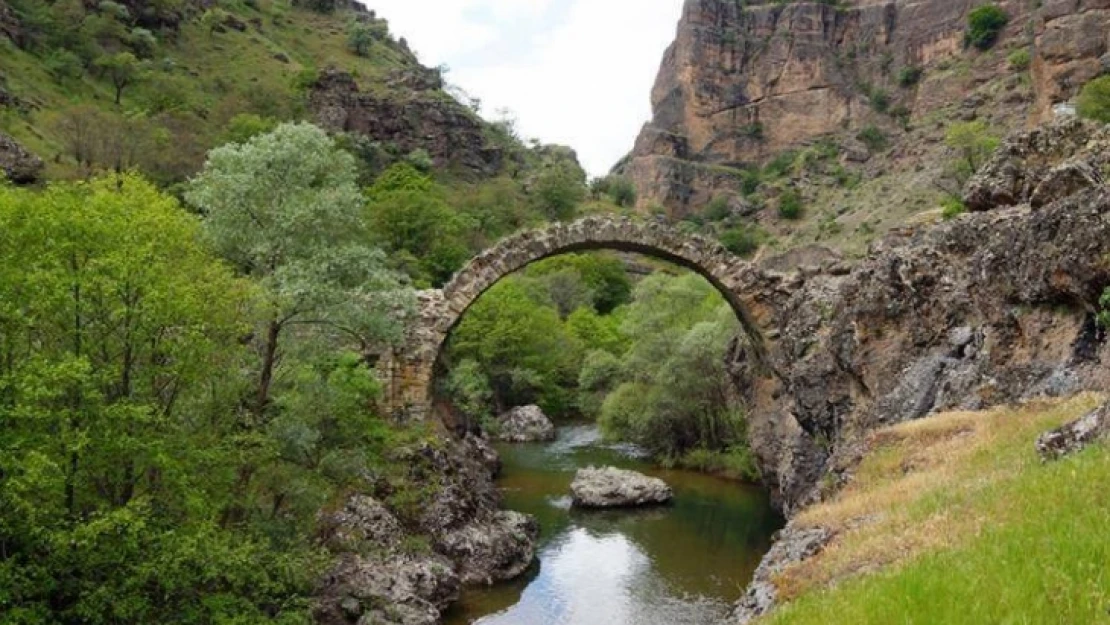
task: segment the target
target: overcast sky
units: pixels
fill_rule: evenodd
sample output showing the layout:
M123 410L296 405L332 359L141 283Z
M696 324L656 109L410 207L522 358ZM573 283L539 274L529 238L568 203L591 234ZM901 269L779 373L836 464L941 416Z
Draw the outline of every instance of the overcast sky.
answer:
M674 37L683 0L361 0L390 22L392 33L407 40L426 66L448 65L448 80L482 101L483 115L493 118L500 109L509 109L516 116L522 137L573 146L590 174L602 175L631 148L639 129L650 117L650 91L664 51Z

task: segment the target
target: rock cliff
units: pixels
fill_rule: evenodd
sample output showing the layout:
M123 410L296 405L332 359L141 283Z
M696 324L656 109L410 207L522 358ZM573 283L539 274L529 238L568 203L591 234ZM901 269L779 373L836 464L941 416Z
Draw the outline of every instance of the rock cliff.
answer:
M853 142L858 131L872 125L889 137L893 146L881 167L864 172L872 177L886 169L920 171L937 154L927 148L940 140L946 120L981 118L1006 131L1049 119L1056 104L1069 100L1086 81L1105 70L1110 36L1110 4L1104 0L1055 0L1036 4L1015 0L1001 2L1010 19L995 48L984 52L964 47L968 11L982 2L975 0L851 0L843 3L687 0L674 42L666 52L652 94L653 118L643 129L628 160L620 168L637 184L640 207L662 205L676 218L699 209L717 195L736 191L740 185L737 168L760 164L784 152L830 137L840 145L842 162L865 160ZM1030 51L1029 72L1012 68L1007 57L1016 50Z

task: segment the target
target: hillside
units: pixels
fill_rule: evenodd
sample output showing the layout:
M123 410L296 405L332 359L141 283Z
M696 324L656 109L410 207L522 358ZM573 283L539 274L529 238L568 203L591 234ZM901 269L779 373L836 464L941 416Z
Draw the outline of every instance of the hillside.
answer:
M665 53L652 95L654 114L619 170L635 181L640 209L665 211L674 218L713 222L727 216L759 233L769 253L817 242L858 256L869 241L906 222L937 217L945 196L958 195L962 179L950 170L958 157L945 136L954 125L974 123L982 134L996 138L1053 118L1055 105L1069 102L1084 84L1105 70L1109 13L1102 2L1000 2L1001 20L987 36L973 43L969 24L972 11L984 3L971 0L792 2L687 0L674 44Z
M0 9L0 130L46 163L44 169L22 180L75 178L96 169L136 167L163 186L172 186L198 171L207 150L230 140L240 140L282 121L306 119L349 138L350 149L360 157L367 180L393 162L407 158L421 165L427 158L441 175L463 180L485 179L523 165L530 157L506 125L489 124L449 94L441 70L423 67L403 39L393 37L387 21L357 2L250 0L213 3L190 0L106 2L3 0Z

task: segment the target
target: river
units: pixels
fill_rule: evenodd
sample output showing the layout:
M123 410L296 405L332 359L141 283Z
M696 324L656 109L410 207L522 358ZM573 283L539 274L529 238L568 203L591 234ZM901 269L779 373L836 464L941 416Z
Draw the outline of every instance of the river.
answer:
M643 459L632 446L603 444L595 425L561 427L556 442L498 446L504 465L498 483L504 494L504 507L536 515L542 527L537 562L520 580L487 588L469 589L446 616L446 625L704 625L725 616L732 603L739 598L782 520L771 507L766 493L760 488L689 471L657 469ZM636 470L664 479L676 492L671 506L640 510L586 511L570 508L569 485L577 468L591 465L612 465Z

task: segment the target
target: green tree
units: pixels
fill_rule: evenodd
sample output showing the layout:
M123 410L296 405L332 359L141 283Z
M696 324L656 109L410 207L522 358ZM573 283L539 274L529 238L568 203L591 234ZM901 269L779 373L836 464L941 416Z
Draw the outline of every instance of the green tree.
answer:
M997 148L1000 142L999 138L993 134L987 125L981 121L955 123L949 127L945 137L945 143L955 154L955 159L948 165L944 177L939 184L951 196L958 197L963 187L967 182Z
M533 191L538 211L551 220L567 220L573 218L579 204L584 200L586 195L585 174L574 162L558 161L545 167L535 181Z
M1080 116L1104 123L1110 123L1110 76L1102 76L1087 83L1082 90L1078 99L1078 112Z
M120 104L125 89L144 78L145 72L142 62L131 52L120 52L98 58L94 64L98 69L113 85L115 94L114 101L116 105Z
M969 13L966 34L966 43L981 50L986 50L993 46L1009 20L1008 16L1002 8L994 4L985 4L975 8Z
M127 174L78 184L58 184L40 192L0 188L0 445L0 614L17 623L255 622L303 617L316 561L309 552L278 551L256 535L218 526L232 471L219 415L205 408L220 403L215 380L235 378L254 290L202 247L198 221L148 183Z
M203 171L190 185L185 198L205 215L206 232L218 250L244 273L258 280L267 293L267 320L257 333L261 363L252 407L257 417L263 416L271 403L271 389L284 333L294 328L321 333L362 349L399 339L401 328L398 317L409 303L408 295L392 272L386 270L384 254L366 245L367 235L353 158L338 149L324 131L308 124L285 124L268 134L255 137L243 144L230 144L212 151Z

